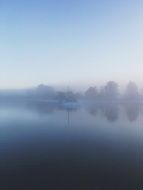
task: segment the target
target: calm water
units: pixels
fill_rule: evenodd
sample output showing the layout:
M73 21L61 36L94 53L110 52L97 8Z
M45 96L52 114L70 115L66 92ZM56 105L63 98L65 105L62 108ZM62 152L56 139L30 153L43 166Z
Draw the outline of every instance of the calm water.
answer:
M112 190L125 190L129 189L142 190L143 188L143 109L141 105L133 103L120 106L115 104L89 105L83 106L78 109L64 108L56 105L41 103L1 103L0 104L0 182L1 189L13 189L28 190L37 189L42 190L46 189L53 190Z

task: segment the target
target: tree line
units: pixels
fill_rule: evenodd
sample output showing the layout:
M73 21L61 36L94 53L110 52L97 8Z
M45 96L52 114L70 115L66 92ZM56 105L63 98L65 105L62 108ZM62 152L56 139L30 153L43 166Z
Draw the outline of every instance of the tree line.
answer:
M113 81L108 81L105 86L101 87L99 91L96 86L92 87L90 87L86 90L85 95L85 99L90 100L111 100L109 101L118 100L126 101L129 100L139 100L142 98L142 94L139 91L137 84L134 82L130 81L127 85L124 92L122 94L119 90L119 84Z
M76 92L70 91L72 90L62 91L57 91L52 87L45 85L42 84L40 85L36 88L30 91L29 95L36 98L48 100L55 100L61 103L66 102L75 102L79 100L94 101L133 101L131 100L138 101L142 99L143 99L143 96L139 90L137 84L134 82L129 82L126 87L124 92L122 93L120 92L118 83L117 83L114 81L109 81L103 86L99 88L95 87L97 86L92 86L87 89L84 93Z

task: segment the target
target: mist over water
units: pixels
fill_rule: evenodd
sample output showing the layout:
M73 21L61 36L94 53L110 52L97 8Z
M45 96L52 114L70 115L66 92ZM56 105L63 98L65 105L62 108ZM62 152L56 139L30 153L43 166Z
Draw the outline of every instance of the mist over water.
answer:
M73 104L68 104L60 105L54 102L39 102L23 100L24 101L0 101L0 168L1 184L6 189L24 189L28 187L28 189L88 189L129 189L142 188L143 162L143 137L142 139L143 130L142 126L143 120L143 105L136 103L121 104L116 102L97 103L85 102L81 102L77 105Z
M143 182L142 178L143 174L143 129L142 125L143 121L143 92L136 83L131 81L126 84L124 90L121 90L120 85L114 81L108 81L101 86L93 85L84 90L72 90L70 86L60 89L49 85L41 84L35 87L27 89L7 90L0 90L0 170L1 184L4 189L24 189L32 190L39 189L51 189L55 190L59 189L80 190L134 190L143 188Z
M0 190L143 190L143 83L142 79L143 73L143 0L13 0L0 0L0 7Z

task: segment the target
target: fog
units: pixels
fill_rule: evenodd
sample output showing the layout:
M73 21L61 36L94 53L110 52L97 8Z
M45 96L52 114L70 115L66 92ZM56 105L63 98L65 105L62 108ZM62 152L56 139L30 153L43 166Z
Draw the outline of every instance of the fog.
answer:
M121 85L114 81L109 81L104 84L100 85L96 85L90 86L85 89L84 90L79 87L80 88L71 88L70 86L58 87L51 86L49 85L41 84L35 87L33 87L26 89L14 89L0 90L0 98L7 98L12 99L12 98L16 99L16 98L20 99L24 98L28 100L32 99L44 101L56 101L60 103L77 102L81 101L88 102L109 102L114 101L118 102L133 101L143 101L143 89L138 86L135 82L131 81L129 81L124 87L121 87Z

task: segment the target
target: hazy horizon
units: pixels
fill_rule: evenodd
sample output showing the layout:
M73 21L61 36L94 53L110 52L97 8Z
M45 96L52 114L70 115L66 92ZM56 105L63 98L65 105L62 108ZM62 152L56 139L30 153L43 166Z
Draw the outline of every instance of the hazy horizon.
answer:
M143 118L143 4L143 0L0 0L0 161L1 189L23 190L42 190L46 189L53 190L130 190L143 189Z
M95 82L94 84L94 82L81 85L82 84L75 84L77 85L73 84L67 83L67 85L62 84L60 85L54 85L47 83L40 83L34 86L23 87L17 88L1 88L0 86L0 92L11 93L12 91L12 93L21 92L19 93L23 92L27 92L25 91L30 90L38 88L38 86L42 85L46 86L51 87L55 90L58 91L64 91L62 92L70 91L82 93L85 93L87 89L88 90L91 87L96 87L98 91L99 91L106 86L109 81L110 83L110 80L106 81L105 80L103 84L103 81L101 84L101 82L99 83ZM128 84L131 82L135 83L137 87L139 92L142 93L143 93L143 84L139 84L134 81L133 81L130 80L125 83L119 83L116 81L112 81L115 82L118 86L118 88L119 92L124 93L126 89Z

